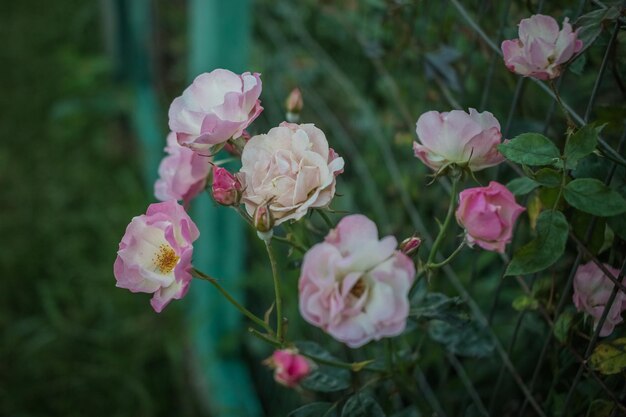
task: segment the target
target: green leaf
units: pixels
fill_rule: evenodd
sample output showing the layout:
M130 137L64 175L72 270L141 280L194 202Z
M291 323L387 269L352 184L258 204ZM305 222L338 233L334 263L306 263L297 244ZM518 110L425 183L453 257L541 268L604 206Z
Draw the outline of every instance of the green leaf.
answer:
M620 338L612 341L599 344L594 350L589 361L591 368L600 372L606 375L617 374L626 368L626 338Z
M605 217L617 215L626 212L626 201L617 191L613 190L597 179L585 178L581 179L577 179L567 184L564 190L564 198L570 205L582 211L598 216Z
M324 392L331 392L343 390L350 386L350 372L345 369L322 364L319 364L301 383L302 387L313 391ZM314 358L318 358L331 361L339 360L316 343L307 341L300 341L295 343L298 350Z
M347 400L340 417L384 417L385 414L380 406L373 397L362 392L358 392Z
M514 195L519 196L524 195L532 191L540 185L537 182L530 178L526 177L521 177L513 180L509 182L506 186Z
M556 339L563 343L567 340L567 339L573 318L573 313L566 311L559 315L555 323L553 332Z
M471 357L485 357L492 354L494 346L488 332L475 321L467 321L463 323L453 323L440 320L432 320L429 324L428 330L430 338L444 345L449 352L457 355Z
M407 408L396 413L391 416L392 417L421 417L422 414L420 412L416 405L412 405Z
M534 177L536 182L546 187L551 188L559 187L561 183L562 179L562 173L556 170L549 168L542 168L536 172Z
M410 316L419 319L423 318L429 320L436 319L452 323L458 323L462 325L467 322L469 318L463 309L463 301L458 297L451 298L441 293L428 293L423 297L411 303L418 305L410 309Z
M512 307L517 311L532 310L536 310L539 306L539 301L534 298L530 296L524 294L515 298L512 303Z
M546 137L537 133L524 133L509 141L498 146L499 151L510 161L526 165L551 165L559 161L560 155L558 148Z
M622 240L626 241L626 216L621 215L617 215L608 218L607 223L616 235Z
M620 10L615 7L611 7L604 9L597 9L579 17L574 25L579 28L578 39L582 40L583 44L583 50L578 53L581 53L593 44L593 43L600 34L606 24L612 22L620 16Z
M597 145L597 141L599 134L604 127L604 125L597 127L591 124L583 127L570 137L565 146L564 153L564 157L566 161L566 168L570 169L575 168L579 160L593 152Z
M537 272L545 269L552 265L560 258L564 251L568 235L568 224L564 216L561 212L553 210L546 210L541 213L537 220L537 237L533 240L518 250L507 268L505 275L522 275Z
M322 416L329 417L336 417L337 415L336 410L329 411L333 404L328 402L316 402L307 404L292 411L288 414L288 417L318 417Z

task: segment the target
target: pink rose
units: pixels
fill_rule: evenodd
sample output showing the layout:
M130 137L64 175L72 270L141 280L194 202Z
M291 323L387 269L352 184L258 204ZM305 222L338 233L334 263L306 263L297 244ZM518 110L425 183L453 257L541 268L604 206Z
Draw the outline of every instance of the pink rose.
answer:
M270 367L274 369L274 377L277 382L287 387L294 387L298 385L301 380L308 376L311 371L311 366L308 360L293 349L284 349L280 350L276 350L266 362Z
M373 340L400 335L405 328L409 307L408 293L415 278L415 268L413 262L405 255L397 250L397 241L392 235L379 240L376 225L365 216L356 214L344 217L322 242L314 246L305 254L299 281L299 308L304 319L311 324L321 328L335 338L353 348L357 348Z
M425 112L419 118L415 127L419 142L414 142L413 148L416 157L433 170L437 171L453 163L463 167L467 166L471 171L478 171L501 163L504 159L497 149L497 145L501 143L500 125L496 118L491 113L486 111L481 113L470 107L469 113L459 110L441 113L434 111Z
M268 133L252 137L245 147L242 154L242 167L238 176L243 186L243 199L247 211L252 217L258 206L269 204L276 226L288 220L297 220L303 217L310 208L327 207L335 193L336 177L344 167L344 160L330 149L324 133L312 124L292 124L284 122L279 127L272 128Z
M467 242L471 245L476 244L486 250L504 253L506 243L510 243L515 222L525 208L517 204L514 195L503 185L493 181L486 187L468 188L459 194L459 206L456 212L456 217L459 224L465 228Z
M595 331L615 285L602 271L593 261L583 265L579 266L576 272L573 285L574 289L573 300L574 304L578 311L585 312L593 317ZM626 309L626 294L619 290L610 309L599 335L603 337L609 336L613 331L616 325L622 322L621 312ZM618 278L620 271L604 263L605 268L614 276ZM626 278L624 278L621 283L626 284Z
M238 179L224 168L215 166L214 165L213 170L212 195L215 201L220 204L226 206L230 206L238 203L241 191L241 185Z
M549 16L537 14L529 18L521 20L519 24L519 39L507 40L502 42L501 47L504 57L505 64L509 70L520 75L533 77L542 80L554 79L560 75L563 64L567 62L583 48L583 42L577 38L577 31L574 32L566 17L563 23L563 29L559 31L559 26L555 19Z
M161 201L173 200L182 200L187 203L202 191L205 187L208 174L210 169L209 158L198 154L189 149L178 144L174 133L170 133L167 137L167 145L164 150L169 154L161 161L159 168L159 179L155 182L154 192L157 199Z
M199 238L199 231L182 206L174 200L152 204L148 208L146 214L134 217L128 226L119 246L114 266L114 274L117 281L117 287L128 289L132 292L154 293L151 304L156 312L160 312L173 299L180 299L186 294L191 278L191 259L193 251L192 242Z
M254 121L263 110L260 104L259 98L262 88L262 84L258 73L251 74L247 72L239 76L225 69L217 69L211 72L199 75L180 97L175 98L169 109L169 128L176 133L179 144L187 146L197 151L207 151L214 145L226 142L231 138L237 138L242 135L243 130Z

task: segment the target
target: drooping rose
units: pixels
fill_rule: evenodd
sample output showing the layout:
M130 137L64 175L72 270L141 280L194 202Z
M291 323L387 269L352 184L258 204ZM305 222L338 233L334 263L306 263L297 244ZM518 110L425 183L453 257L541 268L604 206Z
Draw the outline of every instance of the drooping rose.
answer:
M127 289L133 292L154 293L150 303L156 312L160 312L173 299L180 299L186 294L191 278L191 259L193 251L192 243L199 237L199 231L182 206L174 200L152 204L148 208L146 214L134 217L128 226L119 246L114 266L114 274L117 281L117 287Z
M312 366L304 356L298 354L297 350L291 349L281 349L275 351L272 355L265 363L274 369L274 378L278 383L291 388L297 386L300 382L303 379L310 374Z
M226 142L231 138L238 138L246 127L256 119L263 109L260 104L259 98L262 88L262 84L258 73L251 74L247 72L239 75L224 69L217 69L211 72L199 75L181 96L174 99L169 110L169 127L175 133L180 144L205 153L214 145Z
M459 206L456 212L457 221L465 229L467 242L471 244L476 244L486 250L503 253L506 245L511 242L514 225L517 219L525 208L517 204L514 195L502 184L493 181L486 187L477 187L464 190L459 194Z
M269 205L276 226L288 220L297 220L303 217L309 209L328 206L335 193L336 177L344 167L344 160L331 149L323 132L312 124L293 124L284 122L278 127L272 128L268 133L252 137L245 147L242 154L242 167L238 175L243 187L243 202L248 213L252 216L260 205Z
M197 195L204 189L210 169L209 158L198 154L191 150L178 144L174 133L170 133L167 137L167 145L164 150L169 154L161 161L159 168L159 178L155 183L154 192L157 199L161 201L173 200L182 200L187 203Z
M213 169L212 196L217 203L226 206L230 206L238 203L241 192L241 185L238 179L225 168L214 166Z
M478 171L488 167L497 165L505 159L496 148L501 142L502 135L500 131L500 125L496 118L491 113L486 111L481 113L470 107L469 113L459 110L441 113L434 111L426 112L419 117L416 126L416 131L419 141L413 144L415 156L432 169L436 171L453 163L463 167L467 166L471 171Z
M594 323L594 330L596 329L602 316L615 285L592 260L589 263L579 266L575 274L573 286L574 287L573 302L578 311L584 312L592 316ZM602 337L608 337L613 331L615 326L623 321L621 314L626 308L626 295L619 289L612 304L601 330L599 334ZM607 270L615 277L619 277L620 271L604 263ZM621 282L626 285L626 278L623 278Z
M542 80L554 79L562 73L562 65L576 55L583 48L583 42L577 38L577 32L573 30L566 17L563 23L563 29L559 31L559 26L556 20L549 16L537 14L522 20L519 24L519 38L502 42L501 47L504 57L505 64L509 70L520 75L533 77Z
M413 262L397 249L397 240L390 235L379 240L376 225L364 215L351 215L343 218L333 230L326 236L325 241L314 246L305 254L299 281L299 308L304 319L311 324L321 328L338 340L354 348L362 346L370 341L399 335L405 328L409 307L408 293L415 278L415 268Z

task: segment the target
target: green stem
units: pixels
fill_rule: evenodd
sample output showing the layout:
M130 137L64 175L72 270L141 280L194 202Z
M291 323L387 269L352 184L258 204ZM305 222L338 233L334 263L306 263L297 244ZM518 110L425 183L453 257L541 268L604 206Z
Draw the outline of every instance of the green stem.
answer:
M427 261L427 265L432 265L435 258L438 250L444 238L454 213L456 202L457 193L457 189L459 178L453 177L451 181L451 198L447 214L443 224L440 229L438 234L432 247Z
M274 286L275 295L276 317L276 329L277 339L281 345L284 341L283 337L282 308L282 303L280 281L276 260L273 251L269 242L265 243L267 253L271 264Z
M280 347L281 344L279 342L269 335L264 334L255 329L251 328L247 329L251 334L260 339L276 347Z
M337 360L332 360L326 359L300 351L299 354L300 354L318 363L338 368L346 369L354 372L358 372L361 370L366 370L374 372L378 371L367 367L367 364L373 362L373 360L369 360L361 362L356 362L350 363Z
M550 88L554 94L557 102L558 103L560 108L565 116L567 121L568 129L571 130L575 128L576 126L575 122L572 119L569 112L566 108L561 99L555 84L553 80L550 80L549 83Z
M446 265L453 260L454 257L456 257L464 247L465 246L465 242L463 241L455 250L450 256L443 261L439 263L432 263L427 265L427 268L430 269L440 268Z
M294 242L287 238L282 236L277 236L275 235L271 238L279 242L287 244L291 246L295 249L299 251L304 254L307 250L305 247L295 242Z
M334 225L329 217L323 210L319 209L317 211L324 221L329 228L329 229L333 229L334 227Z
M243 314L250 319L250 320L270 333L273 331L270 326L239 303L218 283L216 279L194 268L192 270L192 276L209 282L235 307Z

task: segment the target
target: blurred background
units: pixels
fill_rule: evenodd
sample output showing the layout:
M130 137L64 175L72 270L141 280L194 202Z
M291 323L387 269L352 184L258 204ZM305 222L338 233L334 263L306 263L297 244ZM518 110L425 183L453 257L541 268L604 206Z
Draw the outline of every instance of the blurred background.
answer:
M508 139L523 131L542 131L558 139L566 121L543 89L508 72L497 54L461 14L464 9L495 43L517 36L517 21L541 10L561 20L601 6L592 1L474 0L460 2L407 0L345 0L341 1L237 0L28 0L0 2L0 219L2 288L0 292L0 416L282 416L315 396L278 387L261 362L272 350L249 336L237 317L204 283L193 282L188 297L156 315L149 306L149 296L115 288L112 266L125 225L154 201L152 187L167 132L167 108L197 74L219 67L262 72L264 114L252 125L251 134L264 132L284 120L284 100L292 88L301 87L305 103L301 121L317 124L348 163L338 185L337 209L367 213L383 232L400 238L437 233L434 214L444 211L448 201L436 185L428 187L427 169L412 156L415 119L425 111L473 107L496 114ZM458 280L431 282L432 288L451 295L467 292L490 321L525 382L529 380L548 325L539 317L512 306L521 293L518 282L500 280L503 262L493 253L469 250L457 262ZM203 228L203 241L193 255L206 271L225 280L230 289L261 315L272 298L270 269L257 238L222 209L201 198L192 211ZM623 31L613 40L609 29L602 31L592 48L568 70L560 87L564 99L578 112L605 123L607 142L616 144L626 112L622 78L626 72ZM422 376L451 416L471 415L471 396L439 344L418 335ZM478 394L488 399L497 379L500 400L487 406L501 415L514 415L523 398L509 374L498 380L501 370L499 358L461 359ZM289 271L284 276L291 333L329 345L331 339L299 320L295 295L300 257L283 250L280 264ZM560 388L553 375L565 378L576 369L556 351L550 358L535 389L547 410L558 411ZM537 277L536 295L552 299L566 266ZM590 108L589 97L607 50L613 55ZM501 183L515 177L514 171L505 166L479 176L483 184L497 175ZM603 397L598 387L587 381L581 386L585 395ZM432 415L432 402L423 400L423 415ZM353 361L352 353L334 345L334 351ZM609 389L618 390L620 382L608 380ZM513 247L525 242L528 236L518 236Z

